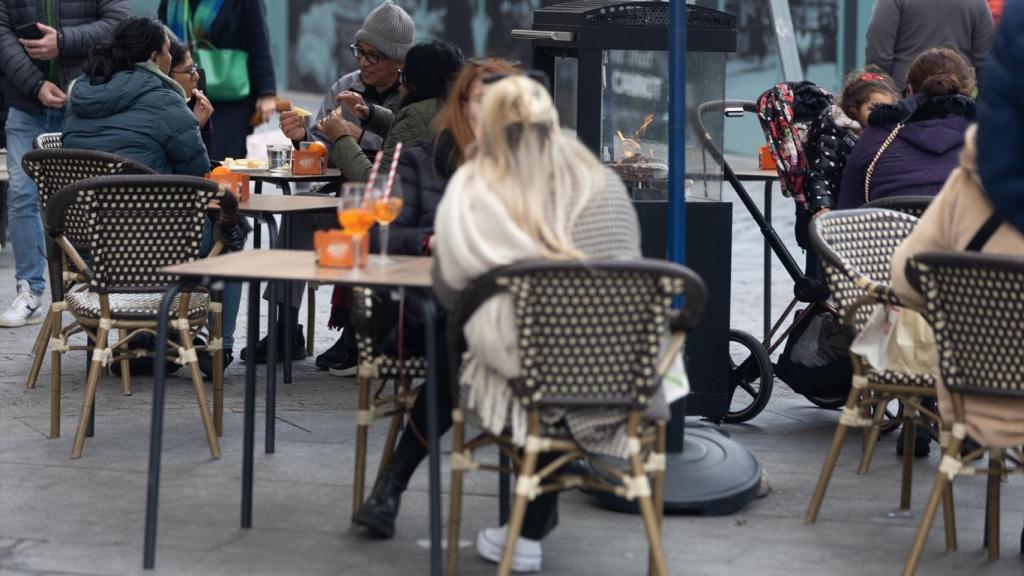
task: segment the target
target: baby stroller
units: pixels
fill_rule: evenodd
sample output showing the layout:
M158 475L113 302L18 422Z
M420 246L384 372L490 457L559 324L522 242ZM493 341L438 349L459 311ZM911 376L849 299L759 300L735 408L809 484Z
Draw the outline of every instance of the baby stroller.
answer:
M722 167L724 179L729 182L794 283L794 299L762 340L739 330L730 330L730 350L732 358L730 381L732 396L729 410L722 420L728 423L746 422L757 416L766 406L771 396L774 376L778 375L785 383L818 407L835 409L843 405L849 392L852 370L847 352L848 340L839 323L836 311L828 302L829 291L819 272L815 255L809 251L805 270L800 267L769 221L756 205L704 127L705 118L710 114L722 114L727 118L738 118L750 112L758 116L777 167L783 193L795 201L798 212L798 227L806 225L811 216L801 217L798 211L807 209L802 185L807 163L803 150L806 128L832 101L832 95L809 82L780 84L765 92L757 103L745 101L711 101L696 107L691 113L691 122L704 148ZM772 365L770 355L785 342L786 346L777 365ZM783 332L782 327L800 303L807 304Z

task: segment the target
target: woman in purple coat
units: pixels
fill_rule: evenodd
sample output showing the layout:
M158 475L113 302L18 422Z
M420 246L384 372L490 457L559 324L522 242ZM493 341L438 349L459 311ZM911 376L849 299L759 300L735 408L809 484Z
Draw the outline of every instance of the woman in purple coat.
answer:
M920 195L935 196L958 163L966 129L976 118L976 103L969 95L974 92L976 84L974 70L958 52L947 48L936 48L923 53L912 63L907 79L908 97L893 105L878 106L871 115L867 127L852 152L844 169L838 204L839 209L857 208L874 199L893 196Z

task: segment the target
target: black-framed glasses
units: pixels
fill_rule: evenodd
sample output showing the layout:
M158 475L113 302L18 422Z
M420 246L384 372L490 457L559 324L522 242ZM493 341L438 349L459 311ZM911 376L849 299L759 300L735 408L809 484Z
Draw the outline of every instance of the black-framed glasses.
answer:
M173 73L181 74L185 74L191 76L195 76L199 75L200 69L198 65L194 64L187 68L176 70L172 70Z
M387 57L380 53L379 52L375 53L368 52L361 48L356 42L350 45L353 56L357 61L361 58L363 58L371 65L375 65Z

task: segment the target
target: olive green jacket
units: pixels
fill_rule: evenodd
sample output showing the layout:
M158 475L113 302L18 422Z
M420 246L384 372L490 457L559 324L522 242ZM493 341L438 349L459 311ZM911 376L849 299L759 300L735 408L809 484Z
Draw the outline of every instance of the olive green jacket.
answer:
M387 134L382 147L383 155L380 170L382 175L387 173L391 163L396 145L400 142L410 144L419 140L432 138L434 133L432 122L441 105L441 99L434 98L408 105L395 112L385 107L374 105L370 115L364 123L363 128L377 134ZM364 153L355 139L350 136L342 136L332 147L330 151L331 163L340 170L345 180L354 182L367 180L372 170L372 162Z

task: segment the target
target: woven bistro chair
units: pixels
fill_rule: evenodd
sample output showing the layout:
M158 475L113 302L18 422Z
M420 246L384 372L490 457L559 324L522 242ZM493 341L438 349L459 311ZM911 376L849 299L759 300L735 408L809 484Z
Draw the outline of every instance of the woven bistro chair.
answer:
M53 142L55 137L56 146L41 146L26 153L22 161L23 171L36 183L43 214L51 197L64 188L73 183L90 178L107 175L154 175L153 171L144 165L116 155L97 151L60 148L60 133L43 135L37 138L37 142ZM83 279L73 267L65 267L69 262L62 257L59 247L47 241L47 258L50 263L51 306L33 346L33 363L26 382L26 388L34 388L46 353L51 343L49 339L53 322L58 321L67 304L63 296L77 286L82 286ZM130 376L127 359L122 362L122 382L125 395L130 394ZM66 339L62 338L52 344L59 347L66 346ZM75 247L81 252L87 252L89 247L78 243ZM51 429L51 436L59 437L59 419L58 430ZM55 378L59 368L53 372Z
M904 576L914 575L941 498L952 490L952 483L958 475L986 475L988 479L986 505L985 540L990 561L999 558L1000 493L1002 480L1011 473L1024 474L1022 447L982 446L963 455L961 449L967 436L970 413L965 398L988 397L1024 403L1024 258L971 253L930 253L915 256L911 262L911 281L916 284L926 303L926 315L934 330L939 352L939 367L943 384L952 395L953 421L950 440L945 446L930 498L924 512L904 570ZM1014 453L1016 466L1010 469L1007 464L1006 452ZM988 454L988 467L970 466ZM951 540L947 534L947 549L956 549L955 530ZM953 512L947 508L946 515L951 517Z
M76 182L57 193L46 208L47 233L88 282L88 290L66 294L67 307L94 345L83 404L71 456L80 458L101 370L112 361L120 361L123 354L140 355L131 349L131 338L142 333L156 335L160 300L172 278L160 272L162 267L197 259L201 244L204 220L211 203L236 202L233 195L209 180L179 176L108 176ZM209 293L184 291L175 301L172 323L180 339L156 344L168 346L171 357L188 367L211 453L216 459L221 452L198 364L194 336L208 325L211 311L214 323L206 349L214 353L215 372L213 385L215 412L220 413L223 403L223 362L221 342L222 319L220 306L211 304ZM90 248L89 263L75 247L78 238ZM107 335L122 328L129 332L110 346ZM54 393L59 403L60 381L57 368ZM51 404L51 418L59 418L59 405ZM54 325L54 338L59 337L60 321ZM210 255L218 254L222 247L217 243Z
M935 198L931 196L890 196L876 199L862 206L863 209L869 209L873 208L890 210L903 213L918 218L920 218L930 205Z
M492 272L466 289L449 332L452 359L466 347L462 328L480 305L496 295L507 294L512 300L523 374L509 383L514 398L529 414L525 449L520 452L509 434L484 434L465 440L466 415L460 407L453 410L452 474L448 542L459 542L463 474L476 469L510 471L474 460L474 451L494 444L510 458L512 470L518 476L499 575L509 575L513 552L522 527L527 503L541 494L582 486L608 492L638 502L649 545L650 572L661 575L668 573L660 539L665 455L665 422L649 422L642 416L650 398L657 393L663 376L682 349L687 332L697 324L707 296L702 280L689 269L663 261L525 262ZM628 470L623 470L586 451L574 440L563 423L547 423L541 414L551 409L585 408L618 409L627 420ZM562 471L566 464L585 457L600 474L581 476ZM457 572L459 546L449 545L447 561L448 574ZM676 296L685 296L685 306L676 317L669 311ZM666 354L659 357L661 338L671 330L673 338ZM551 463L539 469L537 460L542 452L558 455ZM458 376L454 376L452 386L458 386Z
M395 325L403 326L401 306L397 316L385 313L387 291L356 287L353 291L352 326L356 335L358 354L356 381L358 388L356 448L353 489L353 514L361 508L364 497L369 428L380 418L389 418L388 433L375 477L384 469L395 449L405 416L412 409L418 390L413 390L413 380L422 381L427 378L427 362L424 356L401 356L382 352L377 338L379 331ZM398 340L403 340L401 333Z
M859 209L830 212L815 219L810 231L811 242L821 259L829 287L843 323L854 335L866 326L876 304L900 305L900 301L889 284L892 256L897 246L913 231L919 219L904 213L881 209ZM930 375L875 370L851 353L854 370L853 384L835 431L834 437L805 517L805 523L814 524L846 435L850 428L865 428L865 441L858 473L867 473L881 429L887 405L893 400L901 402L904 434L903 468L900 503L901 510L910 508L915 422L938 423L938 416L921 400L935 397L934 378Z
M63 148L62 139L62 133L58 132L51 133L42 133L33 140L33 150L56 149Z

